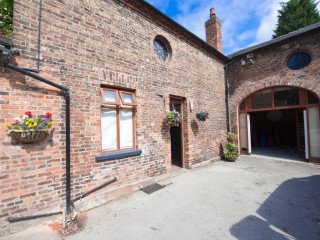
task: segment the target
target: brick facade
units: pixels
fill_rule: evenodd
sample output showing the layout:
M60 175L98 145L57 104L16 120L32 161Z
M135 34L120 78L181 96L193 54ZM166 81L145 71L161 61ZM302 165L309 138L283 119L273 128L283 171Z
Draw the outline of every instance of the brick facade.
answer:
M229 93L230 119L232 131L238 134L238 114L239 106L243 100L251 94L262 89L275 86L293 86L303 88L311 91L319 97L320 95L320 68L320 31L318 30L311 33L296 37L264 48L235 57L235 62L229 67ZM287 59L293 54L300 51L310 53L312 57L312 61L310 65L300 70L289 70L287 66ZM254 63L252 64L246 56L249 53L253 53L253 57ZM245 60L246 64L242 65L240 60Z
M136 11L120 1L52 1L44 0L42 8L41 43L40 56L40 76L69 88L71 96L71 198L114 177L119 177L116 182L94 194L90 202L80 208L85 209L99 205L115 197L139 188L141 182L170 171L171 142L169 128L162 123L165 113L169 108L169 99L171 95L183 98L184 168L190 168L196 164L219 157L221 143L226 137L226 117L224 71L224 60L217 54L206 51L207 46L197 47L192 40L186 41L177 32L173 32ZM7 221L7 217L18 217L55 211L65 207L65 103L63 95L55 89L30 78L1 67L0 84L0 125L12 122L15 117L22 117L25 111L31 111L34 118L51 111L55 123L53 135L45 141L35 144L20 144L7 135L4 127L0 128L1 169L0 178L0 224L2 236L8 232L10 227ZM114 87L135 91L138 103L136 110L136 147L142 150L142 155L96 162L95 157L101 155L101 107L100 86ZM22 67L35 69L37 54L38 1L28 0L16 0L14 7L14 32L13 36L14 48L21 50L21 55L10 61ZM169 63L160 62L153 50L153 39L158 35L164 36L170 43L172 50L172 58ZM204 123L197 121L194 114L199 111L209 111L210 119ZM106 194L112 190L120 190L111 196ZM194 106L194 111L190 111L191 100Z

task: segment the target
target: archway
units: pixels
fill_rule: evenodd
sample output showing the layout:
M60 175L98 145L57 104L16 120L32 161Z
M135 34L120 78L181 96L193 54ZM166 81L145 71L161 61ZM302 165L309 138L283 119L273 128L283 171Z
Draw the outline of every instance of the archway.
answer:
M260 151L272 156L283 155L286 151L295 152L302 158L308 161L320 161L320 110L319 112L320 101L317 95L308 90L296 87L280 86L263 89L253 93L246 97L241 103L239 107L239 135L240 149L242 154L250 154L255 151Z

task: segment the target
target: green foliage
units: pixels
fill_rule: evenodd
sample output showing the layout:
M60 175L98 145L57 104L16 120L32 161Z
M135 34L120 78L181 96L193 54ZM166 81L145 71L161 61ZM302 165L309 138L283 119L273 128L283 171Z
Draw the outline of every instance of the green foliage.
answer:
M275 34L274 33L273 38L275 38L297 30L315 23L320 22L320 15L316 8L318 3L313 0L291 0L287 2L280 2L282 9L278 11L278 23L276 29L274 30Z
M8 128L6 129L13 130L39 130L51 128L54 123L53 121L52 123L52 115L51 113L47 113L45 116L41 116L36 119L31 119L32 114L29 110L28 112L26 112L22 119L18 119L17 117L11 125L6 124L2 125Z
M196 116L199 121L203 121L203 122L207 119L209 118L209 113L207 112L198 112L200 113L196 113Z
M238 146L233 142L228 142L230 143L226 143L224 146L224 148L228 150L229 151L238 151Z
M227 139L233 141L231 140L236 140L236 135L233 134L229 132L227 134Z
M237 152L233 152L229 151L231 152L227 152L224 154L225 158L237 158L240 154Z
M173 110L174 111L168 111L165 118L164 117L164 122L168 124L168 125L175 126L179 126L182 120L182 116L177 111Z
M11 37L13 29L13 0L0 0L0 35L4 35L3 34L8 37Z

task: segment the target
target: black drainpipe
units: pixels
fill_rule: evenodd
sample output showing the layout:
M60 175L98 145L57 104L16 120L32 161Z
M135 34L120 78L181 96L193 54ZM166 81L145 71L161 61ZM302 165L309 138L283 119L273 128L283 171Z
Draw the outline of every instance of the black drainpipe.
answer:
M35 69L23 68L23 69L28 71L33 72L39 73L40 69L40 45L41 39L40 41L41 27L41 23L42 7L42 0L40 0L39 7L38 24L38 38L37 42L38 40L37 59L37 69Z
M2 56L3 64L4 66L28 76L38 80L59 89L63 91L64 91L65 95L66 107L66 219L65 219L67 223L70 223L71 208L70 191L71 187L70 180L70 98L69 89L63 86L57 84L48 80L28 71L17 66L13 65L9 63L10 58L10 54L14 54L13 55L17 54L17 51L13 50L7 49L0 45L0 49L2 50Z
M230 132L230 119L229 102L229 82L228 84L229 76L228 78L229 72L229 65L231 65L235 60L236 59L232 59L232 61L226 64L225 67L225 75L226 75L225 79L225 83L226 91L225 89L226 103L226 109L227 125L227 131Z

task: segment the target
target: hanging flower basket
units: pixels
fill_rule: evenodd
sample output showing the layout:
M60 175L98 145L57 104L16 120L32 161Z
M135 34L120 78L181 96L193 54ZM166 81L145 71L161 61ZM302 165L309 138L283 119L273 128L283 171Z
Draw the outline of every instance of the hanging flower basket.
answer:
M209 113L207 112L198 112L200 113L196 113L196 116L198 120L203 122L207 119L209 118Z
M38 142L44 140L47 136L51 134L53 130L51 129L33 130L21 130L9 129L11 130L7 130L8 135L12 136L14 138L18 141L22 143L31 143Z
M181 117L180 113L175 110L171 111L168 111L166 115L166 116L163 121L170 126L177 127L179 126L182 120L182 115Z
M39 117L36 119L32 119L32 113L29 111L27 111L22 119L23 120L16 118L14 121L9 127L8 123L3 125L7 127L7 133L11 136L17 140L22 143L32 143L41 141L45 139L48 135L52 133L52 128L51 128L54 123L51 118L53 114L49 113L47 113L44 117L43 115Z

